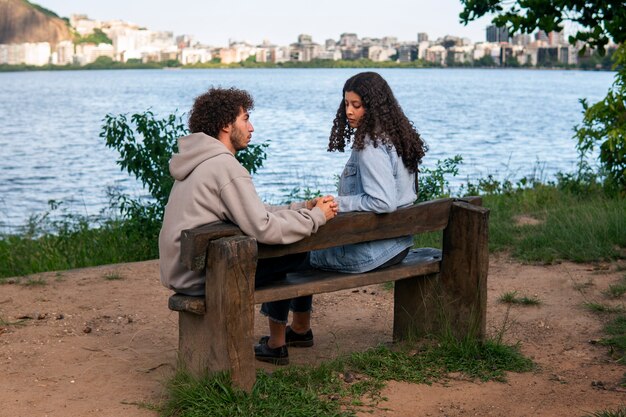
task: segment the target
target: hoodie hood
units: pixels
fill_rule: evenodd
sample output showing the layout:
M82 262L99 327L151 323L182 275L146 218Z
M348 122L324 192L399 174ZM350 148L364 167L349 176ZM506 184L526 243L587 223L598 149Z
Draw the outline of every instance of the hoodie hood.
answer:
M179 152L173 155L169 164L169 170L174 179L180 181L184 180L196 167L205 161L219 155L226 154L234 157L227 147L218 140L210 136L200 132L191 134L178 139L178 146Z

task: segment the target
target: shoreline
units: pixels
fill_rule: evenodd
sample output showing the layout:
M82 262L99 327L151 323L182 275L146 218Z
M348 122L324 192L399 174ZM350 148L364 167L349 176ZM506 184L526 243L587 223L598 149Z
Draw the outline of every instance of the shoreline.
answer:
M445 69L488 69L505 70L568 71L603 72L616 72L616 69L604 68L589 68L560 66L550 67L523 66L513 67L462 65L450 66L425 65L416 61L407 63L391 62L376 63L371 61L332 61L330 65L311 63L260 64L256 63L245 63L227 64L215 63L173 66L159 63L149 63L141 64L135 63L127 64L99 65L88 64L83 66L72 66L68 65L62 66L55 65L35 66L22 64L16 65L0 64L0 72L68 71L118 70L144 70L148 69L161 70L230 69L234 70L245 69Z

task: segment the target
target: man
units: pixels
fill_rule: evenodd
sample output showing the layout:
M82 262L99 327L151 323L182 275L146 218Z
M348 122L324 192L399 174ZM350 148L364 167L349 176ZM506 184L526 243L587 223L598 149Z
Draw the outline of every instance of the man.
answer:
M163 285L177 292L195 296L204 294L205 274L188 270L180 263L180 231L216 221L229 221L237 225L246 234L265 244L289 244L307 237L336 215L337 207L331 196L285 206L267 206L263 204L255 190L250 174L235 158L236 152L248 146L254 129L249 120L249 112L253 107L253 99L246 91L235 89L213 88L196 98L187 123L192 134L178 139L179 153L173 155L170 162L170 172L175 180L165 211L163 223L159 238L160 274ZM259 264L257 271L257 285L260 277L264 282L284 277L286 262L280 262L282 270L273 271L271 264ZM257 349L264 351L257 354L260 359L275 362L276 357L287 358L286 349L271 350L265 345ZM287 324L281 323L277 328L277 321L269 314L270 332L276 338L284 337ZM292 260L293 267L301 261L301 257Z

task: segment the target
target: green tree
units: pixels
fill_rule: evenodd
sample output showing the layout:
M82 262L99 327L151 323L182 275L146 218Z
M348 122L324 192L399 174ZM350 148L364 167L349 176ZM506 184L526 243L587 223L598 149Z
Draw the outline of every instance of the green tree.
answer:
M516 68L520 67L520 64L517 58L518 57L512 56L506 59L504 66L509 67Z
M599 158L602 164L603 174L606 178L606 185L611 192L618 193L626 196L626 63L626 49L623 44L614 55L616 65L621 66L611 89L603 100L590 106L585 99L580 99L584 115L582 125L575 128L575 137L578 141L577 146L582 158L592 152L599 142Z
M85 43L90 43L99 44L101 43L112 44L112 40L100 29L96 29L90 34L85 36L81 36L76 34L74 41L76 44Z
M85 65L85 68L94 69L99 69L110 68L114 66L116 64L111 57L105 56L100 56L93 62L89 64Z
M570 0L512 0L460 0L465 9L460 13L461 22L465 24L488 14L496 14L492 21L497 27L507 27L510 34L519 32L530 33L539 28L547 32L556 31L562 31L564 22L571 22L579 28L575 35L568 37L571 44L581 41L587 46L596 47L603 53L610 39L617 43L623 43L626 39L626 10L623 0L600 0L592 1Z
M491 55L484 55L484 56L478 59L473 61L473 65L477 67L491 67L496 66L496 65L495 61Z
M598 54L604 57L607 45L611 39L620 46L613 55L613 69L617 70L615 80L605 99L590 106L585 100L581 100L584 115L582 126L575 126L575 136L582 163L597 145L600 149L599 157L601 174L605 175L607 189L626 195L626 55L626 9L623 0L599 0L595 1L569 0L460 0L465 9L459 14L461 22L465 24L488 14L494 14L492 21L496 26L508 28L510 35L518 32L530 33L538 29L548 32L563 30L565 21L573 23L577 29L576 33L568 38L571 45L581 41L584 46L580 53L585 54L586 48L597 48Z

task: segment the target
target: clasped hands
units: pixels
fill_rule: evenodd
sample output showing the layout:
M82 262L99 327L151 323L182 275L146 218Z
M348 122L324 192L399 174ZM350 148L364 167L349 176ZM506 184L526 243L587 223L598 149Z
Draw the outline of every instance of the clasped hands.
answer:
M334 196L330 195L327 195L322 197L317 197L307 201L306 204L307 209L312 209L316 207L320 208L324 213L326 220L330 220L336 216L338 211L338 203L334 200Z

